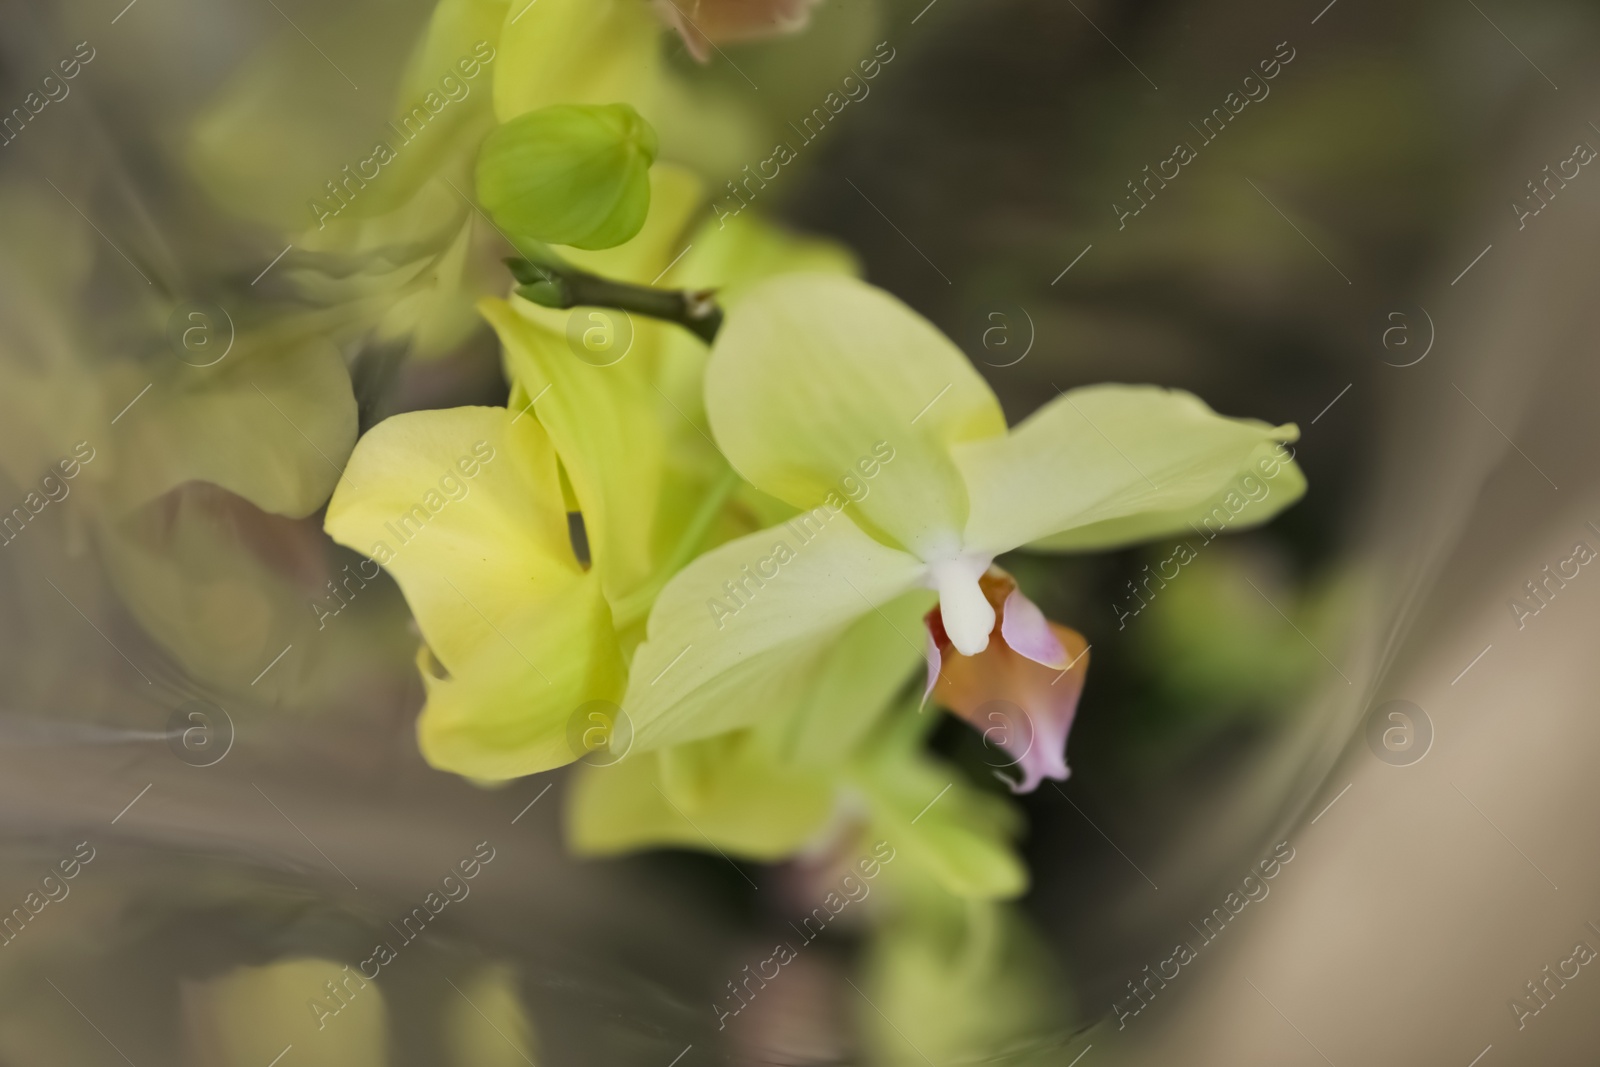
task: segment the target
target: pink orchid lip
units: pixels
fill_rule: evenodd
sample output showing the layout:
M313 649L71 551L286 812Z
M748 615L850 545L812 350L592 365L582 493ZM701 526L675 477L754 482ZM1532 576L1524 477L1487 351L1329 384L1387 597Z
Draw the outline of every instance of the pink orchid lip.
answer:
M1088 644L1077 632L1049 621L1006 572L992 566L980 581L985 594L997 607L997 621L988 648L974 656L944 656L952 648L937 607L925 617L928 639L928 675L923 701L934 695L937 701L984 733L985 744L997 746L1008 757L1001 766L1015 766L1022 777L1016 780L996 771L1015 793L1032 792L1047 778L1065 781L1070 773L1065 757L1065 748L1087 671Z

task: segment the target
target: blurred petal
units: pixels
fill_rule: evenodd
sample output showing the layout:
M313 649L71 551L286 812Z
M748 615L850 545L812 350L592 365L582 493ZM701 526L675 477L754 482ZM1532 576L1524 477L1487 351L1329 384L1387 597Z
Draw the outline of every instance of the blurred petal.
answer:
M1011 1067L1042 1067L1046 1064L1070 1065L1070 1059L1060 1056L1062 1006L1072 1001L1059 976L1047 936L1028 922L1021 908L997 904L974 904L922 889L912 904L873 929L862 965L863 998L857 998L857 1017L865 1045L863 1061L882 1067L926 1067L926 1063L951 1064L1007 1063Z
M413 22L384 16L378 4L353 2L303 10L297 28L279 22L215 92L201 96L201 109L186 132L185 156L202 190L235 216L292 232L317 221L309 199L329 196L326 183L345 178L340 169L372 155L376 134L394 111L393 99L372 90L373 81L393 83L399 62L411 45ZM305 63L306 38L300 35L301 28L330 54L345 57L340 67ZM366 90L353 91L346 74ZM450 71L442 69L433 74L435 81Z
M532 1054L539 1051L533 1026L523 999L523 978L511 965L495 963L484 966L462 984L461 996L445 999L443 1030L452 1054L447 1063L479 1067L518 1067L537 1062Z
M312 616L306 605L327 594L323 536L315 523L264 513L240 498L205 483L190 483L117 519L100 524L98 542L107 571L127 610L190 674L224 693L244 685L292 639Z
M810 17L811 10L821 0L650 0L664 23L679 33L691 54L703 63L708 61L715 45L763 38L796 32L804 28Z
M713 349L706 376L706 408L719 445L740 474L760 489L801 509L848 498L851 485L867 488L852 505L855 521L925 558L953 547L967 521L967 494L950 446L1005 433L1004 417L993 394L962 353L933 326L888 293L838 275L808 274L778 277L752 288L731 308Z
M1002 799L967 785L963 771L923 754L920 749L927 718L902 708L902 718L889 735L856 770L854 779L869 797L874 833L949 893L965 898L1004 899L1021 895L1027 889L1028 871L1009 843L1019 830L1019 814Z
M400 208L372 217L349 214L328 221L324 228L304 231L295 239L294 250L279 268L299 294L325 310L318 317L334 341L364 341L371 332L379 342L411 340L410 354L423 359L443 354L484 325L474 305L481 295L503 289L502 238L464 201L458 191L442 179L427 183Z
M288 1043L304 1049L308 1067L385 1067L389 1062L389 1010L380 985L363 981L354 967L331 960L311 957L288 957L260 966L238 967L217 976L197 981L188 994L190 1012L206 1035L202 1046L230 1067L268 1061ZM328 983L345 991L348 1001L327 994Z
M1207 515L1218 497L1232 489L1243 504L1248 485L1260 482L1268 455L1279 474L1288 473L1288 483L1272 491L1250 521L1262 521L1297 500L1305 485L1286 450L1275 453L1276 445L1297 439L1298 428L1219 416L1192 394L1148 386L1101 385L1073 390L1050 402L1004 437L958 445L954 450L973 502L966 530L967 545L998 554L1028 543L1037 548L1085 550L1112 547L1181 530Z
M860 617L833 646L806 687L805 697L788 720L765 718L758 727L785 761L804 766L837 767L858 747L914 673L916 665L927 652L916 643L927 639L921 619L934 598L930 590L914 590Z
M442 170L463 175L479 141L494 127L493 74L498 58L494 46L510 8L510 0L440 0L408 63L395 96L392 121L383 140L393 148L393 160L382 165L382 177L361 190L350 206L363 215L382 213L398 207ZM441 105L438 111L429 106L429 99Z
M700 849L711 847L756 860L777 860L788 856L814 838L829 818L833 805L833 775L819 769L802 770L773 758L746 732L735 732L654 752L633 754L609 767L584 767L576 777L567 805L568 838L574 848L581 853L607 855L643 847L675 845Z
M913 588L925 570L918 560L866 536L844 516L820 511L774 528L751 534L705 553L671 579L652 608L646 640L637 650L624 706L634 723L636 749L654 749L781 716L798 700L836 640L858 618Z
M693 236L691 247L661 284L690 289L717 288L724 307L736 302L740 292L754 283L780 274L823 273L858 276L860 265L851 249L833 240L793 233L753 210L726 219L708 218Z
M658 26L646 5L638 0L515 0L510 18L502 29L494 69L494 105L502 123L527 111L559 103L638 103L659 72Z
M120 468L115 488L124 507L134 507L188 481L208 481L247 499L263 510L298 518L314 512L329 498L355 441L357 412L348 374L338 350L320 338L286 339L240 336L227 356L211 367L179 367L179 372L152 389L116 428L117 455L138 456L140 462Z

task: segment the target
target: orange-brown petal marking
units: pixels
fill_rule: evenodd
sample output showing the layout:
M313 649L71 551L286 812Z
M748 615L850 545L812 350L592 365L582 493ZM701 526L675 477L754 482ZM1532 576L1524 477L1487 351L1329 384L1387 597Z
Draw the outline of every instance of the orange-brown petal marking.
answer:
M957 655L945 635L937 608L926 617L930 649L930 690L938 702L984 733L985 743L998 747L1021 774L1020 780L1006 779L1015 793L1031 792L1046 778L1065 780L1069 774L1064 750L1088 668L1087 642L1077 631L1048 621L1005 572L993 567L979 580L986 597L996 606L998 619L988 648L974 656Z

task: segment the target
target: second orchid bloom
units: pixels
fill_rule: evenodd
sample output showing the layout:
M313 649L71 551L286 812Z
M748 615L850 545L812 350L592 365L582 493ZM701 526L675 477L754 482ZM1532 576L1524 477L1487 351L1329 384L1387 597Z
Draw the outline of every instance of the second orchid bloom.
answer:
M538 773L586 755L569 737L573 713L595 700L619 705L629 728L610 739L620 762L580 778L569 823L579 846L601 852L656 843L712 844L762 859L781 858L823 838L840 817L891 825L918 801L930 758L921 750L923 693L985 731L996 700L1022 711L1000 742L1014 762L1013 790L1068 776L1065 747L1089 659L1082 636L1047 619L995 560L1011 551L1076 552L1110 549L1184 531L1245 475L1270 468L1279 491L1251 517L1261 522L1299 497L1305 482L1283 448L1297 429L1219 416L1189 393L1112 384L1068 390L1009 430L996 396L953 342L895 298L843 273L777 274L729 295L726 320L709 353L675 328L649 323L651 343L622 363L603 367L576 358L543 308L495 302L485 310L504 340L515 388L511 407L414 413L393 418L364 437L329 508L327 527L339 541L380 558L406 592L427 645L421 658L430 693L420 726L425 755L442 767L483 780ZM962 863L984 836L1007 836L982 792L966 787L947 803L948 834L923 857L945 885L967 896L1012 895L1023 882L1003 860ZM384 533L479 441L493 453L461 500L441 506L402 548ZM579 512L593 560L580 557L569 534L569 511Z

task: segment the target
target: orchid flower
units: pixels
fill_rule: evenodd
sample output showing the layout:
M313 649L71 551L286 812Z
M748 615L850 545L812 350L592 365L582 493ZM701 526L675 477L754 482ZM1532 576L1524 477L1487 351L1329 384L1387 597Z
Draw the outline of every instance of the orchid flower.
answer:
M429 695L418 728L423 755L436 767L480 779L504 779L548 770L586 755L567 733L573 715L589 701L617 701L624 690L628 658L656 592L696 551L756 525L725 515L737 479L708 444L683 397L690 385L698 395L704 344L673 327L636 318L633 348L606 366L580 359L569 346L566 326L588 309L558 312L515 298L484 301L480 308L500 336L513 389L509 408L478 407L405 413L386 420L362 437L328 509L326 528L335 539L384 565L401 586L425 641L418 660ZM652 172L652 210L643 230L624 246L572 256L573 261L624 281L709 284L778 269L785 263L849 262L828 245L797 239L764 226L722 231L712 225L684 234L704 200L698 183L683 171L659 165ZM589 552L580 558L569 532L569 512L580 513ZM697 248L674 264L687 243Z
M1253 515L1259 522L1299 497L1305 482L1278 446L1297 438L1297 428L1219 416L1191 394L1145 386L1102 385L1066 391L1009 432L997 399L960 350L924 319L883 291L846 277L790 275L754 286L730 312L708 360L705 385L708 419L719 448L746 482L800 510L797 518L707 551L672 579L654 605L623 703L634 723L636 749L648 750L748 725L790 707L823 654L858 620L922 588L937 592L937 634L899 634L906 645L929 646L931 675L949 674L952 690L970 681L968 667L941 669L943 640L962 658L1013 656L1058 672L1071 668L1075 641L1053 631L1033 602L1013 588L996 604L995 558L1015 548L1083 552L1153 539L1198 521L1237 480L1270 462L1282 488ZM1019 758L1025 785L1066 774L1059 746L1076 702L1074 697L1026 709L1041 741Z

